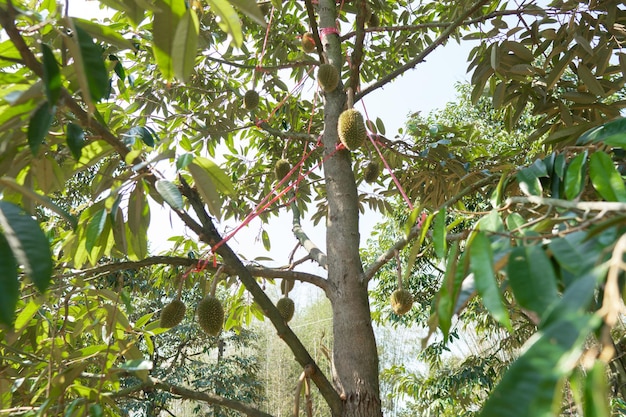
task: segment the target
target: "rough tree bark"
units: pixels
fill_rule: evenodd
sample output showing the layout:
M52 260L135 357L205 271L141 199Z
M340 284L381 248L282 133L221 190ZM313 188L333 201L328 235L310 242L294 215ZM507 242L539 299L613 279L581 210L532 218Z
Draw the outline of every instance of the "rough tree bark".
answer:
M342 417L358 416L377 417L382 415L379 390L377 349L371 319L367 288L367 282L364 278L359 251L359 217L357 189L352 169L351 155L348 150L335 151L338 142L337 121L346 104L346 94L343 88L337 88L334 92L327 94L324 107L324 126L323 143L325 156L331 155L324 164L324 174L328 201L327 234L328 277L329 289L328 294L333 308L334 370L333 381L343 401ZM321 39L325 58L341 72L341 67L345 62L338 34L328 34ZM319 0L320 30L324 33L324 28L334 28L336 24L336 6L334 0ZM358 78L358 73L350 76Z

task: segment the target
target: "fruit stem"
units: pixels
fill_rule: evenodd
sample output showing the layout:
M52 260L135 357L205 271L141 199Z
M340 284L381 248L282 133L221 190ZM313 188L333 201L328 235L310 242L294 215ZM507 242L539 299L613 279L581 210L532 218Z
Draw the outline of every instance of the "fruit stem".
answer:
M402 280L402 274L401 263L400 259L399 252L397 249L395 252L396 263L397 265L397 274L398 286L398 290L402 290L403 289Z
M221 278L220 277L222 271L224 267L224 265L220 265L215 274L211 283L211 285L209 295L213 297L215 296L216 289L217 285Z

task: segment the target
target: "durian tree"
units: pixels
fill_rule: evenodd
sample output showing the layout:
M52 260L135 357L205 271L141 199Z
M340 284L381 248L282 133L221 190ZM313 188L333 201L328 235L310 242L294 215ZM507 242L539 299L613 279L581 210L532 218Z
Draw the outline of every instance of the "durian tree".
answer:
M92 284L100 274L160 265L152 281L172 295L161 302L163 310L190 288L200 289L198 324L214 334L215 324L234 331L256 318L267 318L324 399L327 413L334 416L381 416L377 347L371 322L368 285L383 265L403 255L407 260L397 284L425 253L432 253L445 272L430 313L430 331L448 337L453 316L474 296L504 329L511 330L508 305L516 305L538 330L485 404L483 416L551 415L564 380L577 387L576 404L595 415L607 415L605 369L615 348L609 336L620 315L625 191L620 169L626 124L620 118L626 61L621 51L626 13L620 2L555 2L544 7L531 2L476 1L434 2L335 1L165 0L100 0L118 13L97 23L72 17L54 1L0 0L2 100L0 104L0 284L3 364L0 370L0 413L118 415L117 398L166 391L186 399L227 407L248 415L266 416L257 406L154 377L150 356L155 336L168 330L154 312L129 321L137 288L98 288ZM505 154L486 154L481 162L454 159L446 147L486 139L478 129L460 137L429 129L424 135L441 136L437 142L385 137L384 121L368 117L365 106L371 94L423 62L436 48L465 39L479 41L469 56L474 102L487 93L505 114L505 128L514 129L526 107L540 118L527 146L543 152L527 167ZM288 324L292 303L280 311L264 290L282 280L319 287L333 306L332 374L323 373ZM384 211L399 194L406 207L405 234L365 266L360 254L359 218L365 206ZM270 230L265 225L275 215L290 216L303 259L291 257L288 268L269 267L256 253L237 253L232 238L254 219L261 219L259 235L265 246L285 238L285 230ZM151 252L147 230L162 227L163 220L151 217L151 203L164 205L184 226L165 255ZM68 185L84 182L91 194L84 203L67 208L60 202L72 192ZM324 251L309 238L303 218L326 224ZM455 231L446 214L457 211L473 218L464 230ZM131 373L142 382L120 389L120 378ZM465 203L482 200L490 203L489 214ZM223 317L212 297L225 293ZM307 261L321 267L323 274L309 272Z

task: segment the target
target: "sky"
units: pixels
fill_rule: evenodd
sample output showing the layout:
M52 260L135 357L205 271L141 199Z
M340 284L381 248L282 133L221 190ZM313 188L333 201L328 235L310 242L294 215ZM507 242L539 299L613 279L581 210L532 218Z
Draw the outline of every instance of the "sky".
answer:
M468 64L466 60L471 46L465 44L461 46L451 40L447 45L438 47L426 60L385 86L366 96L363 101L370 119L374 120L379 117L384 121L388 138L393 138L399 129L403 127L409 114L419 112L423 115L442 107L448 102L454 100L456 95L455 84L469 79L466 69ZM277 264L284 264L297 241L291 233L291 215L287 212L265 226L273 239L270 253L264 252L262 243L258 240L259 234L260 222L254 221L247 227L241 230L229 244L235 251L239 250L247 256L268 256L276 260ZM153 204L151 208L153 219L158 218L159 227L152 227L149 234L151 250L157 252L170 246L162 237L167 236L180 235L184 227L168 207L163 207ZM87 18L104 16L97 0L69 0L69 15ZM361 246L365 245L367 239L374 225L381 220L381 216L368 210L360 221ZM304 220L303 227L316 244L324 250L325 240L323 224L316 227ZM326 274L309 263L308 272ZM279 238L283 235L282 229L288 238ZM359 110L361 104L354 105Z

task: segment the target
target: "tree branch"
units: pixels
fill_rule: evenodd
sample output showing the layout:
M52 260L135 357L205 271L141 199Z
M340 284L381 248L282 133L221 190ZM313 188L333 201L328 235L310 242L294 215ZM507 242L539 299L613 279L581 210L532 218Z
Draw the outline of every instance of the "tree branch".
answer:
M300 217L300 213L296 203L294 201L291 205L291 209L293 214L293 223L292 230L295 236L298 240L303 248L307 251L311 259L315 261L320 266L326 270L328 267L326 254L322 252L319 248L308 236L301 226Z
M384 26L365 28L363 32L370 33L385 32L389 33L393 32L404 31L414 32L422 29L435 28L447 28L454 24L453 22L428 22L414 25ZM524 13L524 10L504 10L500 11L495 11L477 18L467 20L461 23L461 27L484 22L492 18L513 15L520 15ZM356 35L358 31L351 31L341 36L342 41L346 40Z
M412 60L387 75L363 90L355 96L355 102L361 99L366 95L385 85L397 77L420 63L432 52L439 46L443 44L464 22L467 18L485 4L489 2L489 0L478 0L473 6L468 9L445 29L436 39Z
M183 399L192 400L218 405L240 412L251 417L273 417L271 415L238 401L228 399L215 394L195 391L190 389L151 378L150 380L142 384L130 387L110 394L110 398L120 398L125 397L136 392L154 388L169 392L179 396Z
M272 66L266 66L258 67L254 65L241 64L219 58L209 56L205 56L206 59L221 64L231 66L237 68L243 69L254 70L265 72L272 72L283 69L302 67L307 67L316 65L320 64L316 61L312 60L308 61L294 61L289 63Z
M296 132L288 131L284 131L270 127L270 126L267 122L263 121L258 126L265 131L275 136L280 137L286 139L295 139L308 141L313 143L317 143L318 137L313 134Z
M312 378L331 410L333 415L340 415L343 406L342 401L330 382L323 373L296 335L286 323L276 307L261 288L251 273L227 244L223 240L205 209L199 195L182 179L182 194L186 196L203 226L203 230L199 235L200 239L211 246L214 252L221 256L225 264L232 268L235 273L275 327L280 338L284 340L291 350L297 362L303 367L310 365L316 369Z
M62 274L61 277L84 276L91 276L125 270L134 270L149 266L158 265L186 266L189 267L198 265L199 260L185 257L163 256L154 256L137 261L128 261L112 263L78 271ZM323 277L305 272L289 270L282 268L269 268L257 266L248 266L247 268L252 275L256 277L287 279L285 280L306 282L314 285L325 291L327 290L327 282ZM206 269L218 271L216 270L224 265L223 271L228 275L236 275L235 270L226 265L219 264L214 268L212 264L207 266Z
M618 202L600 202L572 201L559 199L547 198L535 196L528 196L526 197L510 197L505 202L505 206L516 204L531 204L556 207L581 211L618 212L626 212L626 203Z

